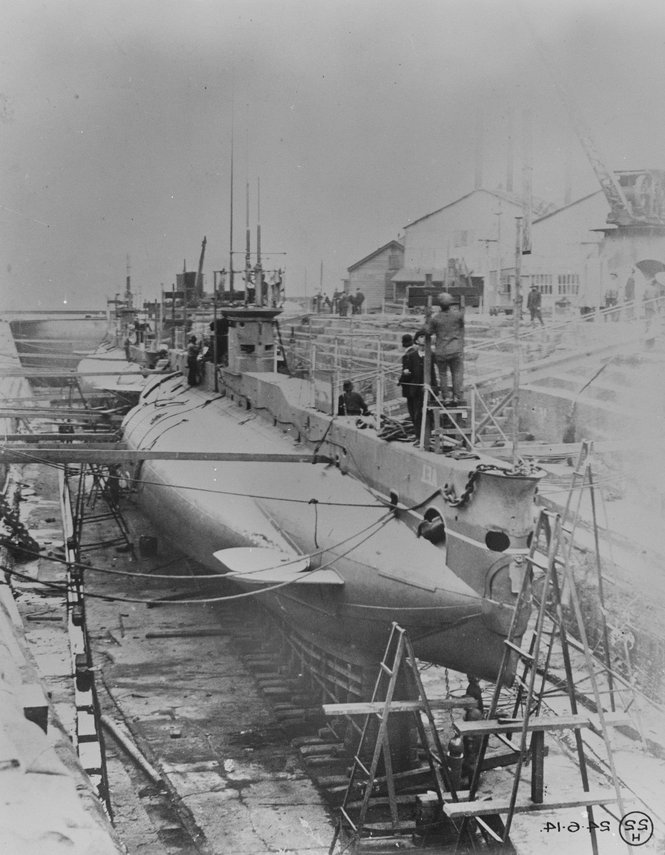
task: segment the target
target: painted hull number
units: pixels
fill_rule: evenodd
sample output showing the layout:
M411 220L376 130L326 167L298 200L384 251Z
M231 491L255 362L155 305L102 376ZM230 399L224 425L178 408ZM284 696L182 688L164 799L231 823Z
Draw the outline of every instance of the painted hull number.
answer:
M437 485L436 470L434 467L424 463L422 473L422 482L435 486Z

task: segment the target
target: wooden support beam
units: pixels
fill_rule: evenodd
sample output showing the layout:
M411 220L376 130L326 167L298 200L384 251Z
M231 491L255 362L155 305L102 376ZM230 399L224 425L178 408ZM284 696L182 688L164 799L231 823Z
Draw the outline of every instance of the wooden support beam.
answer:
M598 789L559 797L549 794L546 803L535 803L529 798L524 796L518 797L514 808L515 812L520 813L548 810L556 810L565 808L608 804L616 802L616 793L612 790L603 790ZM510 808L510 798L502 799L478 800L463 802L446 802L443 807L445 814L452 819L497 814L508 813Z
M31 368L5 368L0 371L0 378L9 377L43 378L44 377L63 378L90 377L116 377L120 374L123 378L136 375L137 376L143 376L142 371L138 369L134 371L107 371L95 370L83 372L72 369L68 371L62 370L41 369Z
M0 418L19 418L24 419L28 418L51 419L72 419L93 421L96 420L118 417L118 413L113 413L107 410L95 410L80 408L35 407L13 408L6 408L0 407Z
M45 442L54 442L60 445L64 443L70 444L74 441L79 442L112 443L116 443L118 439L118 434L114 432L86 432L82 431L73 433L64 433L56 432L52 433L16 434L10 434L0 435L3 442L16 443L24 443L33 444Z
M531 747L532 765L531 798L534 803L542 803L544 799L544 731L535 731L532 736Z
M363 715L381 713L385 710L385 702L381 701L369 702L364 702L329 704L322 705L325 716L354 715ZM447 698L429 699L429 705L432 710L444 710L469 708L477 706L477 699L464 696L457 698ZM389 706L389 713L416 712L425 709L422 701L412 701L392 700Z
M17 346L17 353L23 365L29 360L39 360L68 361L79 360L94 356L94 354L83 354L71 352L63 352L40 350L26 349L24 350ZM121 362L126 363L127 361L124 356L113 357L103 356L104 363L109 362ZM15 344L20 345L20 340Z
M600 726L598 717L591 713L583 713L558 716L531 716L527 724L527 732L542 731L556 731L570 729L589 728L597 730ZM523 719L511 719L505 720L499 720L464 721L454 722L453 726L458 733L463 736L474 735L492 735L502 733L511 733L521 731L523 724ZM604 713L605 724L611 726L630 724L630 717L620 712Z
M76 433L68 436L73 441L70 445L46 446L14 443L9 446L0 449L0 463L25 463L27 460L52 464L79 463L90 463L102 465L129 465L145 460L213 461L224 462L297 463L314 463L314 456L310 453L277 454L214 452L142 450L121 448L117 444L107 443L75 443ZM316 455L316 463L332 463L330 458Z
M520 457L531 457L541 459L549 457L570 457L576 459L579 455L581 443L550 443L534 441L524 441L519 443L518 451ZM624 441L600 441L594 443L594 453L613 453L623 451L636 451L634 442ZM494 457L512 458L512 446L508 444L504 446L487 446L477 445L475 451Z

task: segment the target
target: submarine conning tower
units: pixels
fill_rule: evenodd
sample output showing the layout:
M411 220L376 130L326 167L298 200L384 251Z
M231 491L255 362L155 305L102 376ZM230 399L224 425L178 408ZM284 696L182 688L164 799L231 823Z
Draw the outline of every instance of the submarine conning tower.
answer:
M274 330L274 318L281 313L281 309L257 306L222 309L221 315L228 322L228 371L237 374L248 372L271 372L274 368L276 349Z

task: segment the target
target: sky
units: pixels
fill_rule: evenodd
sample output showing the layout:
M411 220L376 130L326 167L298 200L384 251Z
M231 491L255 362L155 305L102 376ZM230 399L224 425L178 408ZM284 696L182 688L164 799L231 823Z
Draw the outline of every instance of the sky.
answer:
M284 267L287 296L336 289L349 266L401 234L405 225L471 191L480 149L484 187L505 187L509 130L513 126L516 185L519 180L525 110L532 116L534 192L555 204L562 203L568 173L575 197L596 190L598 183L573 128L555 79L569 91L609 168L665 167L665 2L651 0L327 0L3 0L0 39L0 308L100 308L124 288L128 264L135 293L154 300L184 267L196 270L204 235L207 239L204 273L211 288L212 271L230 267L230 165L233 139L235 268L242 268L248 184L253 252L259 195L264 268Z

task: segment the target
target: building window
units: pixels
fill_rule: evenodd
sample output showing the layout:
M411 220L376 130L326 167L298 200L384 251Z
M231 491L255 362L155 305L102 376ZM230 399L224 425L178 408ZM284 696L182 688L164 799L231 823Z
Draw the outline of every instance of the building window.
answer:
M533 286L535 285L542 295L550 295L553 293L552 276L551 274L533 274L530 278L529 286Z
M579 275L567 273L568 274L560 274L557 276L558 290L558 296L568 296L577 295L579 291Z
M389 270L397 270L401 267L400 261L400 257L399 253L395 252L390 252L388 260L388 266Z
M453 235L454 241L454 245L457 247L465 247L469 246L469 230L456 230Z

